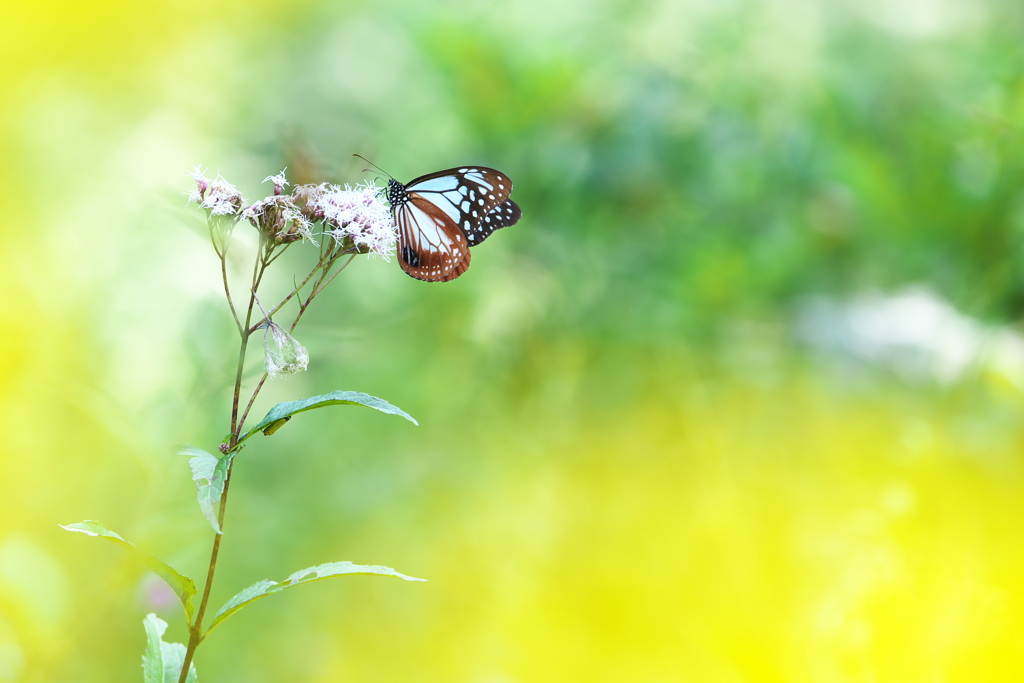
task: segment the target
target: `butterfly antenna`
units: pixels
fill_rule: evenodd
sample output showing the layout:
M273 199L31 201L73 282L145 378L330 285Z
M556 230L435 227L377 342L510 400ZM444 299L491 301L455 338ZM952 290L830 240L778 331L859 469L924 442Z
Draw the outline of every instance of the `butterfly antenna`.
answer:
M353 156L357 157L365 161L382 173L388 177L393 179L393 177L381 168L371 161L359 154L353 154ZM364 169L364 172L370 170L368 169Z

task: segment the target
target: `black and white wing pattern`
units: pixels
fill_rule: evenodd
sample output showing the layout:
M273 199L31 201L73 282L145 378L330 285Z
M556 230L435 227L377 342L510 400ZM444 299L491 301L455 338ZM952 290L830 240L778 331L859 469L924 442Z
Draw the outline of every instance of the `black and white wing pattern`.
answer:
M510 198L512 184L508 177L494 169L476 166L464 166L440 171L419 177L404 185L393 179L388 182L386 193L398 231L397 248L399 263L403 270L412 277L429 282L452 281L468 269L470 261L470 247L480 244L497 229L515 224L521 217L521 208Z

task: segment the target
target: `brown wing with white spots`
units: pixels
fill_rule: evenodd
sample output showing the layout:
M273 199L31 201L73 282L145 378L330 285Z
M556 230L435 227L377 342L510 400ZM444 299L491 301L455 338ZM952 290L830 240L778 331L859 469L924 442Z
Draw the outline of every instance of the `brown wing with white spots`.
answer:
M518 222L522 214L520 207L513 200L508 199L491 210L480 223L476 224L466 235L469 246L475 246L483 242L496 229L513 225Z
M466 240L463 234L445 213L432 203L412 194L407 202L396 210L396 224L398 231L398 259L403 270L412 277L429 282L440 282L452 280L462 274L469 266L470 254Z
M468 268L470 257L468 248L482 242L496 229L514 224L521 218L521 209L509 197L513 187L510 179L499 171L485 167L467 166L448 169L419 177L405 185L392 180L388 184L387 195L392 207L398 229L398 248L400 265L410 276L427 281L447 281L458 277Z

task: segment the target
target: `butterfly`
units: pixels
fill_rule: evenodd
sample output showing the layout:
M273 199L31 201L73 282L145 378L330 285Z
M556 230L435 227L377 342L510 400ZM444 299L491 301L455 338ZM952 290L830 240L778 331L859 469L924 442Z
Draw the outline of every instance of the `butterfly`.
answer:
M483 242L496 229L513 225L521 219L521 208L509 198L512 188L510 178L495 169L478 166L463 166L423 175L404 185L393 178L387 184L386 193L397 229L397 253L399 264L405 272L414 278L430 282L443 282L455 279L468 269L470 262L470 248Z

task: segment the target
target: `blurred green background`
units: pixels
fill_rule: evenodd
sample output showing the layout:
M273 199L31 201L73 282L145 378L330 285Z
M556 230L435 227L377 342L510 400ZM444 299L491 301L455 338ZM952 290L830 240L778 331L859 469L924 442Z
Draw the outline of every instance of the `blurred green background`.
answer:
M254 199L270 191L260 180L288 165L292 181L361 182L364 154L402 181L459 163L492 164L512 177L525 218L475 251L472 270L450 285L421 284L382 260L360 260L318 301L298 332L312 356L309 373L272 383L257 407L340 388L370 392L407 409L422 426L357 408L309 412L246 450L236 469L214 606L251 582L334 559L392 566L428 584L361 576L302 588L243 610L198 651L200 681L781 681L1018 681L1024 679L1024 428L1024 250L1024 5L1010 0L869 2L656 0L376 3L315 2L7 3L0 12L0 178L5 189L0 256L0 400L5 424L0 479L0 682L141 680L142 616L153 610L172 623L167 639L185 640L179 611L157 581L113 545L62 532L56 524L95 518L193 577L203 576L211 540L177 443L214 448L226 430L233 341L201 215L183 204L194 164L221 173Z

